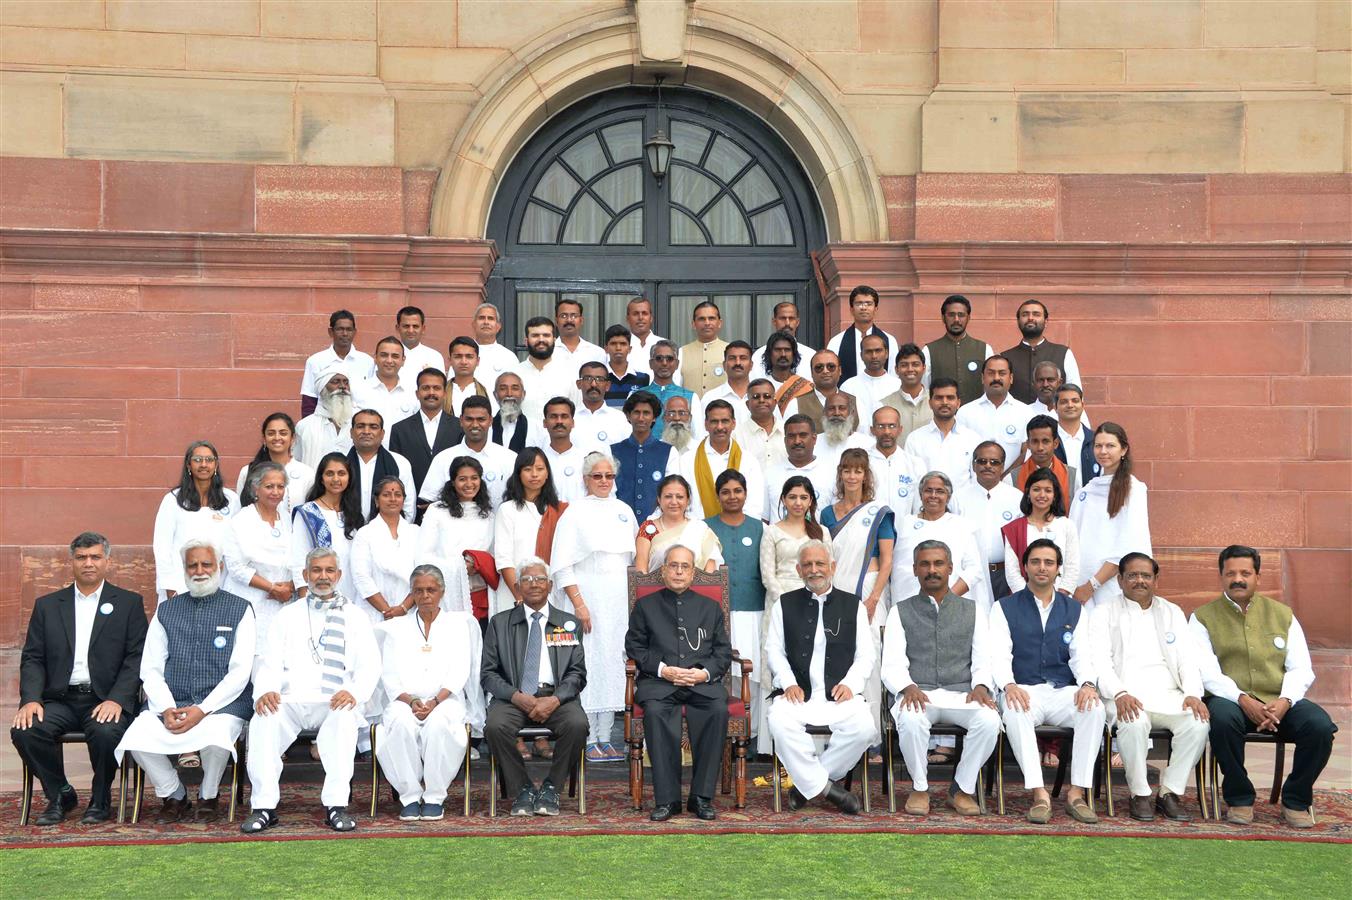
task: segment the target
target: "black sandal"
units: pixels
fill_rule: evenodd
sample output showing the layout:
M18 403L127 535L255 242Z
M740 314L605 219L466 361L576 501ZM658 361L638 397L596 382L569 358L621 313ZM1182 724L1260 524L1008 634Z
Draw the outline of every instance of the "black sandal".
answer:
M340 832L346 832L355 830L357 825L355 819L349 815L344 807L335 807L327 808L327 824L334 830Z
M273 810L261 809L255 811L240 824L240 831L246 834L255 834L260 833L279 824L279 819Z

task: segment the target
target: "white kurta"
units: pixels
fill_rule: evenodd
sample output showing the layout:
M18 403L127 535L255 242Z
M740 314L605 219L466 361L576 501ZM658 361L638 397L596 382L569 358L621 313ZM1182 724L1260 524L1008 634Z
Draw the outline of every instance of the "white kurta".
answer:
M785 511L780 499L784 483L788 478L801 475L807 477L815 490L818 510L834 501L836 470L832 462L817 455L811 463L800 468L787 461L773 467L767 472L765 484L764 509L767 521L775 522L784 517Z
M313 484L315 475L313 468L293 457L284 466L287 477L287 492L279 508L289 520L293 510L303 504L308 493ZM241 468L237 478L236 493L242 497L247 479L249 464Z
M1149 524L1147 486L1133 476L1127 501L1115 517L1108 516L1108 498L1112 475L1100 475L1076 493L1070 512L1070 518L1076 529L1080 545L1080 575L1086 581L1106 562L1116 565L1129 551L1153 555ZM1108 578L1089 601L1090 607L1123 595L1115 578Z
M913 514L899 517L896 524L897 538L894 548L891 588L894 605L920 593L920 584L914 573L914 548L923 541L932 540L943 541L949 548L953 562L953 572L950 578L950 587L959 579L966 582L969 592L963 595L977 601L984 615L988 612L992 602L988 582L970 523L956 513L945 513L940 519L932 521Z
M405 361L398 374L399 381L416 392L416 381L418 373L428 368L434 368L445 374L449 374L445 359L439 351L425 343L420 343L412 348L404 347ZM387 432L391 423L386 421Z
M554 354L542 369L536 367L533 360L529 356L512 370L522 379L525 396L522 402L522 414L530 425L538 426L543 420L544 404L557 395L573 400L576 405L580 405L580 394L576 388L578 370L576 364L570 368L556 349Z
M165 711L176 707L177 703L164 677L169 651L168 636L157 615L151 620L143 647L140 673L147 706L129 726L115 752L119 763L126 752L140 752L172 755L199 751L206 747L217 747L234 755L235 745L245 721L237 716L218 713L219 709L232 703L248 685L253 666L256 638L254 617L246 612L236 627L235 638L225 676L198 706L207 714L196 726L180 734L171 733L164 725L161 716Z
M592 630L583 637L588 662L587 682L580 697L584 711L589 713L614 712L624 708L625 654L624 643L629 617L627 569L632 563L637 524L628 505L614 497L602 498L589 496L567 508L561 517L556 531L550 571L559 590L576 585L592 618ZM565 598L563 609L575 613L575 609Z
M401 605L410 593L410 575L416 563L420 534L419 525L400 519L397 524L397 537L392 536L388 525L378 516L355 533L350 550L353 583L356 589L354 603L365 611L375 625L383 622L383 615L367 602L366 598L379 592L390 606Z
M919 509L919 481L926 471L920 461L898 446L890 456L885 456L875 446L868 449L870 469L874 480L876 499L886 504L896 513L902 515Z
M958 423L971 429L984 441L990 440L999 443L1004 450L1006 467L1019 459L1020 450L1025 439L1027 422L1039 412L1032 407L1009 395L997 408L984 394L975 400L961 406L957 414Z
M316 411L298 422L296 428L296 437L293 449L294 456L313 469L317 468L323 457L330 452L346 453L352 449L351 426L338 429L332 420Z
M720 474L730 467L731 445L728 453L721 454L714 450L707 439L696 445L695 451L680 456L679 465L680 473L691 486L691 493L689 514L692 519L703 519L715 513L705 511L695 477L697 453L702 452L708 462L710 473L715 482ZM763 518L765 490L763 477L759 464L752 454L743 447L739 469L746 481L746 501L743 511L748 517Z
M276 526L269 525L261 518L256 504L250 504L230 519L230 539L224 549L227 574L224 590L250 601L257 619L257 629L260 648L273 618L284 604L274 599L262 590L251 586L250 582L255 574L275 583L292 581L295 588L291 565L292 533L290 517L280 514Z
M350 385L354 386L360 383L374 371L374 361L372 357L354 347L350 348L345 358L339 358L334 348L331 346L313 354L306 360L300 393L306 397L315 398L319 397L319 387L316 383L317 378L333 363L340 363L349 380Z
M417 543L416 563L438 565L449 586L452 579L461 577L467 571L462 554L467 550L478 550L493 553L495 532L494 516L481 517L475 504L461 504L461 517L452 517L449 510L439 502L430 506L425 513ZM442 606L450 612L470 611L468 606L460 607L461 603L469 604L469 596L460 596L460 592L448 590Z
M901 388L900 378L888 371L876 377L862 371L840 385L841 391L854 395L860 423L871 423L873 413L883 405L883 399Z
M1080 548L1076 527L1070 519L1065 516L1054 518L1044 530L1029 522L1026 527L1028 544L1037 539L1051 539L1062 552L1063 562L1054 588L1070 595L1081 582ZM1027 584L1021 568L1021 561L1014 553L1007 539L1003 539L1006 580L1012 592L1022 590Z
M603 405L594 412L579 404L575 410L572 438L575 445L583 445L590 444L608 451L609 447L630 437L633 429L619 407ZM555 471L554 476L557 485L559 474ZM541 446L547 446L547 437Z
M554 450L548 442L540 448L548 460L555 489L560 501L568 503L574 502L586 494L582 470L582 465L586 455L595 450L602 449L608 453L609 447L602 448L590 443L578 443L575 439L570 448L560 453Z
M239 511L238 495L225 488L227 507L221 510L207 508L191 511L182 509L177 502L178 489L173 489L163 498L155 519L153 542L158 599L161 603L167 598L166 591L171 590L179 594L187 589L180 549L189 540L199 539L212 541L223 549L228 539L227 532L229 518Z
M331 537L330 548L337 554L342 575L337 589L344 597L356 597L353 581L350 550L351 542L344 532L342 515L316 503L327 524ZM294 583L298 590L305 588L306 581L304 576L306 556L315 546L304 523L297 516L292 519L292 543L291 564Z
M947 475L955 486L961 485L971 478L973 454L975 449L983 440L977 432L959 421L955 422L946 437L932 420L906 437L904 449L916 459L920 465L922 475L930 471L940 471Z
M495 342L490 344L479 344L480 361L475 370L475 378L486 386L491 392L494 388L497 377L505 371L512 371L520 362L516 354L505 346Z
M495 507L501 503L506 484L513 471L517 453L488 440L482 450L476 451L463 442L436 454L431 461L418 498L431 502L438 501L443 488L450 477L450 466L457 457L466 456L476 459L483 468L482 480L488 491L491 502Z
M377 455L373 454L369 460L363 460L358 452L354 469L354 475L358 482L358 489L361 507L364 514L369 515L373 506L373 496ZM401 454L390 451L404 492L403 517L412 522L416 516L417 496L411 463Z

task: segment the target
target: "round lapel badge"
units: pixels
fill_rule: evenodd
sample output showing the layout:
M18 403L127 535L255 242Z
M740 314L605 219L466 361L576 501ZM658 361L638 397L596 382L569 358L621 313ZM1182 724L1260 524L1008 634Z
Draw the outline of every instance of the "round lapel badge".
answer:
M724 370L722 366L716 366L713 370L713 374L717 377L722 377L724 374Z
M976 372L978 368L977 362L973 361L967 362L967 369L972 372Z
M877 513L878 508L878 504L871 504L867 510L868 514L873 515Z
M1013 435L1016 431L1016 427L1013 424L1006 426L1005 430L1007 434Z
M564 469L564 474L571 477L574 473L574 467L570 466L566 466Z
M752 546L753 542L752 538L749 536L745 536L741 538L741 542L744 546L748 547Z
M918 530L923 529L924 525L923 521L918 520L913 524L913 529Z
M867 517L862 520L862 525L866 528L871 525L872 519Z
M213 644L216 649L223 649L226 647L227 641L223 635L218 635L213 639Z
M630 521L628 515L625 513L618 513L618 520L622 522L627 523Z
M608 435L606 431L599 431L597 434L599 440L603 441L607 440Z
M1273 642L1274 646L1278 649L1284 649L1286 646L1286 642L1284 638L1280 635L1273 638Z
M1007 510L1002 513L1003 520L1008 521L1012 521L1013 517L1013 513Z
M900 487L897 491L898 496L904 498L909 495L909 489L905 487Z
M1166 643L1171 644L1175 643L1176 637L1173 632L1167 632L1165 636Z
M113 605L109 602L103 602L99 608L99 612L104 615L110 615L114 609Z
M1062 639L1063 643L1069 645L1072 641L1073 636L1071 631L1065 631L1062 635Z
M659 469L652 472L652 480L655 482L660 482L662 477L662 473Z
M576 631L576 623L572 621L569 621L564 624L564 630L570 633Z
M1084 501L1087 496L1087 492L1082 490L1079 494L1077 499L1080 501Z

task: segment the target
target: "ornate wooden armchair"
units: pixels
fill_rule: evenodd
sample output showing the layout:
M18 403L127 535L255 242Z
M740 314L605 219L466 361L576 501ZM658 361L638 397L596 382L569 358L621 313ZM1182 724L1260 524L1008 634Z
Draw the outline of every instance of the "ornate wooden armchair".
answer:
M734 646L731 665L725 679L728 697L729 720L722 767L722 793L731 794L735 783L735 807L746 807L747 759L751 733L750 713L751 695L750 676L753 663L742 658ZM629 784L634 809L642 809L644 723L642 707L633 700L638 665L631 659L626 661L626 679L624 721L624 737L629 753ZM725 629L730 636L730 597L727 567L721 567L714 573L696 572L691 590L717 601L722 609ZM662 590L663 586L658 573L642 573L632 566L628 570L628 594L630 611L640 597Z

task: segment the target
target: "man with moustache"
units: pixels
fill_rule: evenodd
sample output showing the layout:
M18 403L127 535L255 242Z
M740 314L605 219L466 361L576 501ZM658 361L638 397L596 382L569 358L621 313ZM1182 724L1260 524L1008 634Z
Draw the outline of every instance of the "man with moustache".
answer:
M917 508L919 479L931 469L924 468L900 446L901 429L899 412L890 406L883 406L874 412L870 432L874 439L873 445L867 448L870 468L875 484L875 499L887 505L897 517L905 516Z
M527 446L540 446L546 439L541 429L527 422L522 412L522 405L525 394L520 376L514 372L503 372L494 383L494 396L498 404L498 413L492 418L491 441L517 453Z
M724 366L727 382L712 389L701 399L706 406L714 400L722 400L731 404L736 422L745 422L749 417L746 401L752 367L752 348L747 342L740 340L729 342L724 351Z
M559 393L560 387L573 384L577 376L579 364L571 364L556 352L558 331L554 321L545 316L536 316L528 320L525 327L527 357L513 369L521 380L523 389L522 410L529 426L542 422L543 406L546 401Z
M690 404L692 412L698 409L702 417L702 408L699 404L699 399L693 391L680 385L674 379L678 370L678 352L676 346L669 341L659 340L653 344L650 360L652 379L650 384L638 390L652 394L658 399L659 415L653 426L653 433L660 439L664 429L664 423L660 412L665 406L666 401L673 396L684 396Z
M600 362L604 364L607 357L606 352L599 346L586 340L581 336L585 320L581 301L565 295L555 302L555 319L558 333L554 355L568 370L575 371L583 362Z
M988 574L988 581L979 588L983 594L990 592L987 603L997 601L1011 593L1005 577L1003 527L1021 516L1022 491L1003 480L1005 457L1000 445L992 441L983 441L974 450L972 477L964 484L956 486L952 500L953 507L972 527L977 546Z
M946 334L923 347L925 367L925 384L932 392L934 379L952 379L957 383L960 402L965 405L981 396L983 388L981 374L983 361L994 354L990 345L967 334L967 328L971 313L971 304L965 296L955 294L948 296L940 306Z
M624 399L635 390L648 384L651 379L649 373L632 370L629 364L631 340L629 331L622 325L610 325L605 332L605 349L608 359L607 368L608 384L604 395L606 404L617 409L623 406Z
M319 376L335 367L347 375L350 385L358 384L372 372L374 363L371 357L353 346L356 334L355 316L349 310L339 309L329 315L328 333L332 342L331 346L313 354L306 360L300 393L302 418L315 412L320 391L323 386Z
M861 354L863 361L863 371L842 383L842 390L855 397L860 417L871 419L873 411L882 405L883 398L900 388L900 381L896 376L887 371L888 355L887 344L880 335L866 335L861 342Z
M479 350L479 364L475 371L475 378L486 385L495 383L497 377L504 372L513 370L519 361L515 353L496 341L502 329L501 321L496 307L491 303L484 302L479 304L474 311L471 319L474 338Z
M836 354L828 350L821 350L812 355L809 367L814 390L801 396L789 407L795 412L809 416L816 424L819 434L825 426L825 414L824 409L827 396L838 392L846 394L853 410L858 417L856 398L851 394L840 387L840 362Z
M452 340L449 349L452 376L447 386L448 395L446 399L447 411L458 417L464 399L469 396L479 396L489 398L496 413L496 402L485 384L478 380L475 374L479 365L478 344L467 336L459 336Z
M1315 677L1305 634L1289 607L1258 592L1262 558L1257 550L1243 545L1230 545L1218 555L1222 596L1198 608L1188 623L1198 650L1210 721L1210 748L1223 773L1222 791L1227 809L1226 820L1236 825L1252 824L1255 790L1245 768L1245 734L1267 732L1296 747L1291 770L1281 790L1282 818L1289 827L1307 830L1315 825L1312 788L1329 760L1336 727L1324 709L1306 697Z
M550 440L541 448L548 461L559 500L570 504L585 494L582 477L582 463L586 454L602 447L592 443L580 445L573 440L575 407L572 401L563 397L555 397L545 404L545 427Z
M1078 384L1068 383L1060 386L1056 393L1056 411L1058 446L1055 451L1058 458L1069 467L1074 467L1079 474L1079 482L1077 487L1086 485L1101 473L1101 467L1094 456L1092 434L1087 415L1084 411L1083 392Z
M903 434L908 435L934 418L928 402L929 396L925 385L926 375L925 357L920 347L913 343L905 343L896 353L895 372L901 384L897 390L882 398L881 405L892 407L898 411Z
M431 462L419 497L430 504L438 501L443 488L450 477L450 466L458 456L473 457L483 468L482 481L494 506L501 502L506 483L514 468L517 454L488 440L492 421L488 399L476 396L467 398L462 407L460 426L463 433L462 442L438 454Z
M590 449L607 447L627 437L631 430L623 411L623 403L618 407L609 404L606 399L611 375L603 364L587 361L580 366L575 384L582 402L574 407L574 437L577 444L584 446L596 445Z
M850 396L841 391L828 395L824 411L823 427L818 437L818 449L820 456L834 468L844 450L854 447L867 450L871 443L866 436L859 432L857 418L852 405Z
M349 427L355 408L349 378L340 364L335 363L318 375L319 399L315 411L297 423L293 456L313 469L317 467L323 456L330 452L347 453L351 446Z
M662 417L666 423L661 439L672 446L680 454L688 454L693 448L695 438L692 423L692 413L689 402L684 397L674 396L667 400Z
M787 459L784 463L775 465L770 471L767 478L764 504L767 520L773 523L781 518L783 514L780 502L780 493L786 480L795 475L807 476L813 486L819 510L833 500L836 477L835 466L816 455L817 435L813 423L804 415L793 415L784 422L784 441Z
M678 473L678 455L673 447L656 437L653 424L661 410L657 397L645 389L631 394L625 403L624 411L632 432L626 438L610 446L610 451L617 465L615 496L630 506L639 522L647 518L657 505L657 486L665 476Z
M1010 362L1002 356L994 355L985 360L982 371L984 392L982 396L960 408L957 414L958 422L969 428L983 439L999 443L1003 449L1007 466L1012 466L1021 459L1027 423L1037 413L1029 405L1009 396L1009 388L1011 383Z
M801 362L796 340L791 333L777 331L768 338L764 348L768 376L775 385L775 402L780 417L788 415L788 410L795 400L813 392L812 382L795 373Z
M718 337L722 324L721 313L716 303L706 299L695 306L692 317L696 339L680 348L678 376L679 383L699 397L727 380L722 366L723 354L728 343Z
M655 342L666 340L652 331L653 319L652 301L647 298L640 296L629 299L626 308L626 324L631 335L631 343L628 362L631 369L651 375L651 353Z
M842 332L831 338L827 348L836 353L841 361L841 378L846 381L861 372L862 338L871 335L883 336L885 345L884 355L890 357L892 349L899 346L898 340L877 326L875 320L880 303L878 291L866 285L858 285L850 293L848 303L853 323Z
M796 336L800 321L796 304L791 301L782 301L775 305L772 312L772 332L786 332ZM796 371L802 378L811 378L810 360L814 352L813 348L800 342L797 345L800 363ZM758 374L770 371L765 363L765 350L763 346L754 350L751 361L752 371Z
M744 512L755 518L760 518L764 488L759 464L733 439L734 423L732 408L728 401L714 400L705 405L705 436L690 453L682 454L679 461L680 473L692 487L688 516L693 519L702 519L718 515L722 508L716 485L718 476L730 469L741 473L747 499L743 501Z
M444 411L446 380L444 373L434 369L426 369L417 375L417 396L419 408L416 413L394 424L390 430L389 449L408 461L412 474L415 499L422 486L433 458L442 451L460 442L463 436L458 420ZM419 520L427 503L418 501L418 514Z
M825 798L846 814L857 815L861 807L857 798L836 783L855 766L874 738L876 712L870 708L862 692L876 660L867 609L857 596L832 586L835 567L829 547L821 541L809 540L798 552L797 571L805 587L785 593L771 610L764 655L772 677L773 688L767 720L778 756L794 783L789 796L789 809L798 810L813 798ZM826 726L832 731L825 751L818 753L813 736L807 733L807 726Z
M352 385L354 409L375 409L390 426L414 414L419 406L416 391L416 371L410 374L405 371L404 345L399 338L391 336L379 341L375 349L375 370L372 376ZM393 427L386 429L384 446L388 449Z
M156 824L174 824L192 815L196 822L212 822L219 816L218 791L221 777L252 710L248 689L256 651L255 612L247 601L221 589L220 550L208 541L192 540L180 549L188 590L158 605L145 640L140 674L147 705L126 731L115 753L118 761L129 751L150 780L162 804ZM202 774L196 813L171 758L191 751L200 755Z
M735 434L736 439L749 455L759 463L762 472L767 472L776 465L787 459L783 436L783 423L776 414L773 383L767 378L757 378L749 382L747 392L748 420L738 422Z
M416 514L416 488L410 462L401 455L382 446L385 431L383 420L379 412L369 409L363 409L354 414L351 427L352 447L346 456L356 478L360 506L369 521L378 514L374 486L389 475L400 479L405 494L403 514L405 519L412 521Z
M917 460L920 472L942 471L955 486L965 482L970 476L975 447L982 439L974 430L962 424L957 417L960 399L958 383L951 378L935 378L929 389L932 421L906 436L903 449Z
M1034 380L1036 367L1043 362L1051 362L1061 371L1064 381L1076 384L1082 383L1080 371L1074 355L1068 346L1051 342L1044 337L1044 331L1050 316L1047 307L1040 300L1028 299L1021 304L1016 312L1016 320L1023 339L1019 344L1003 352L1003 356L1010 360L1013 374L1013 383L1010 392L1015 398L1025 403L1033 403L1037 395Z

